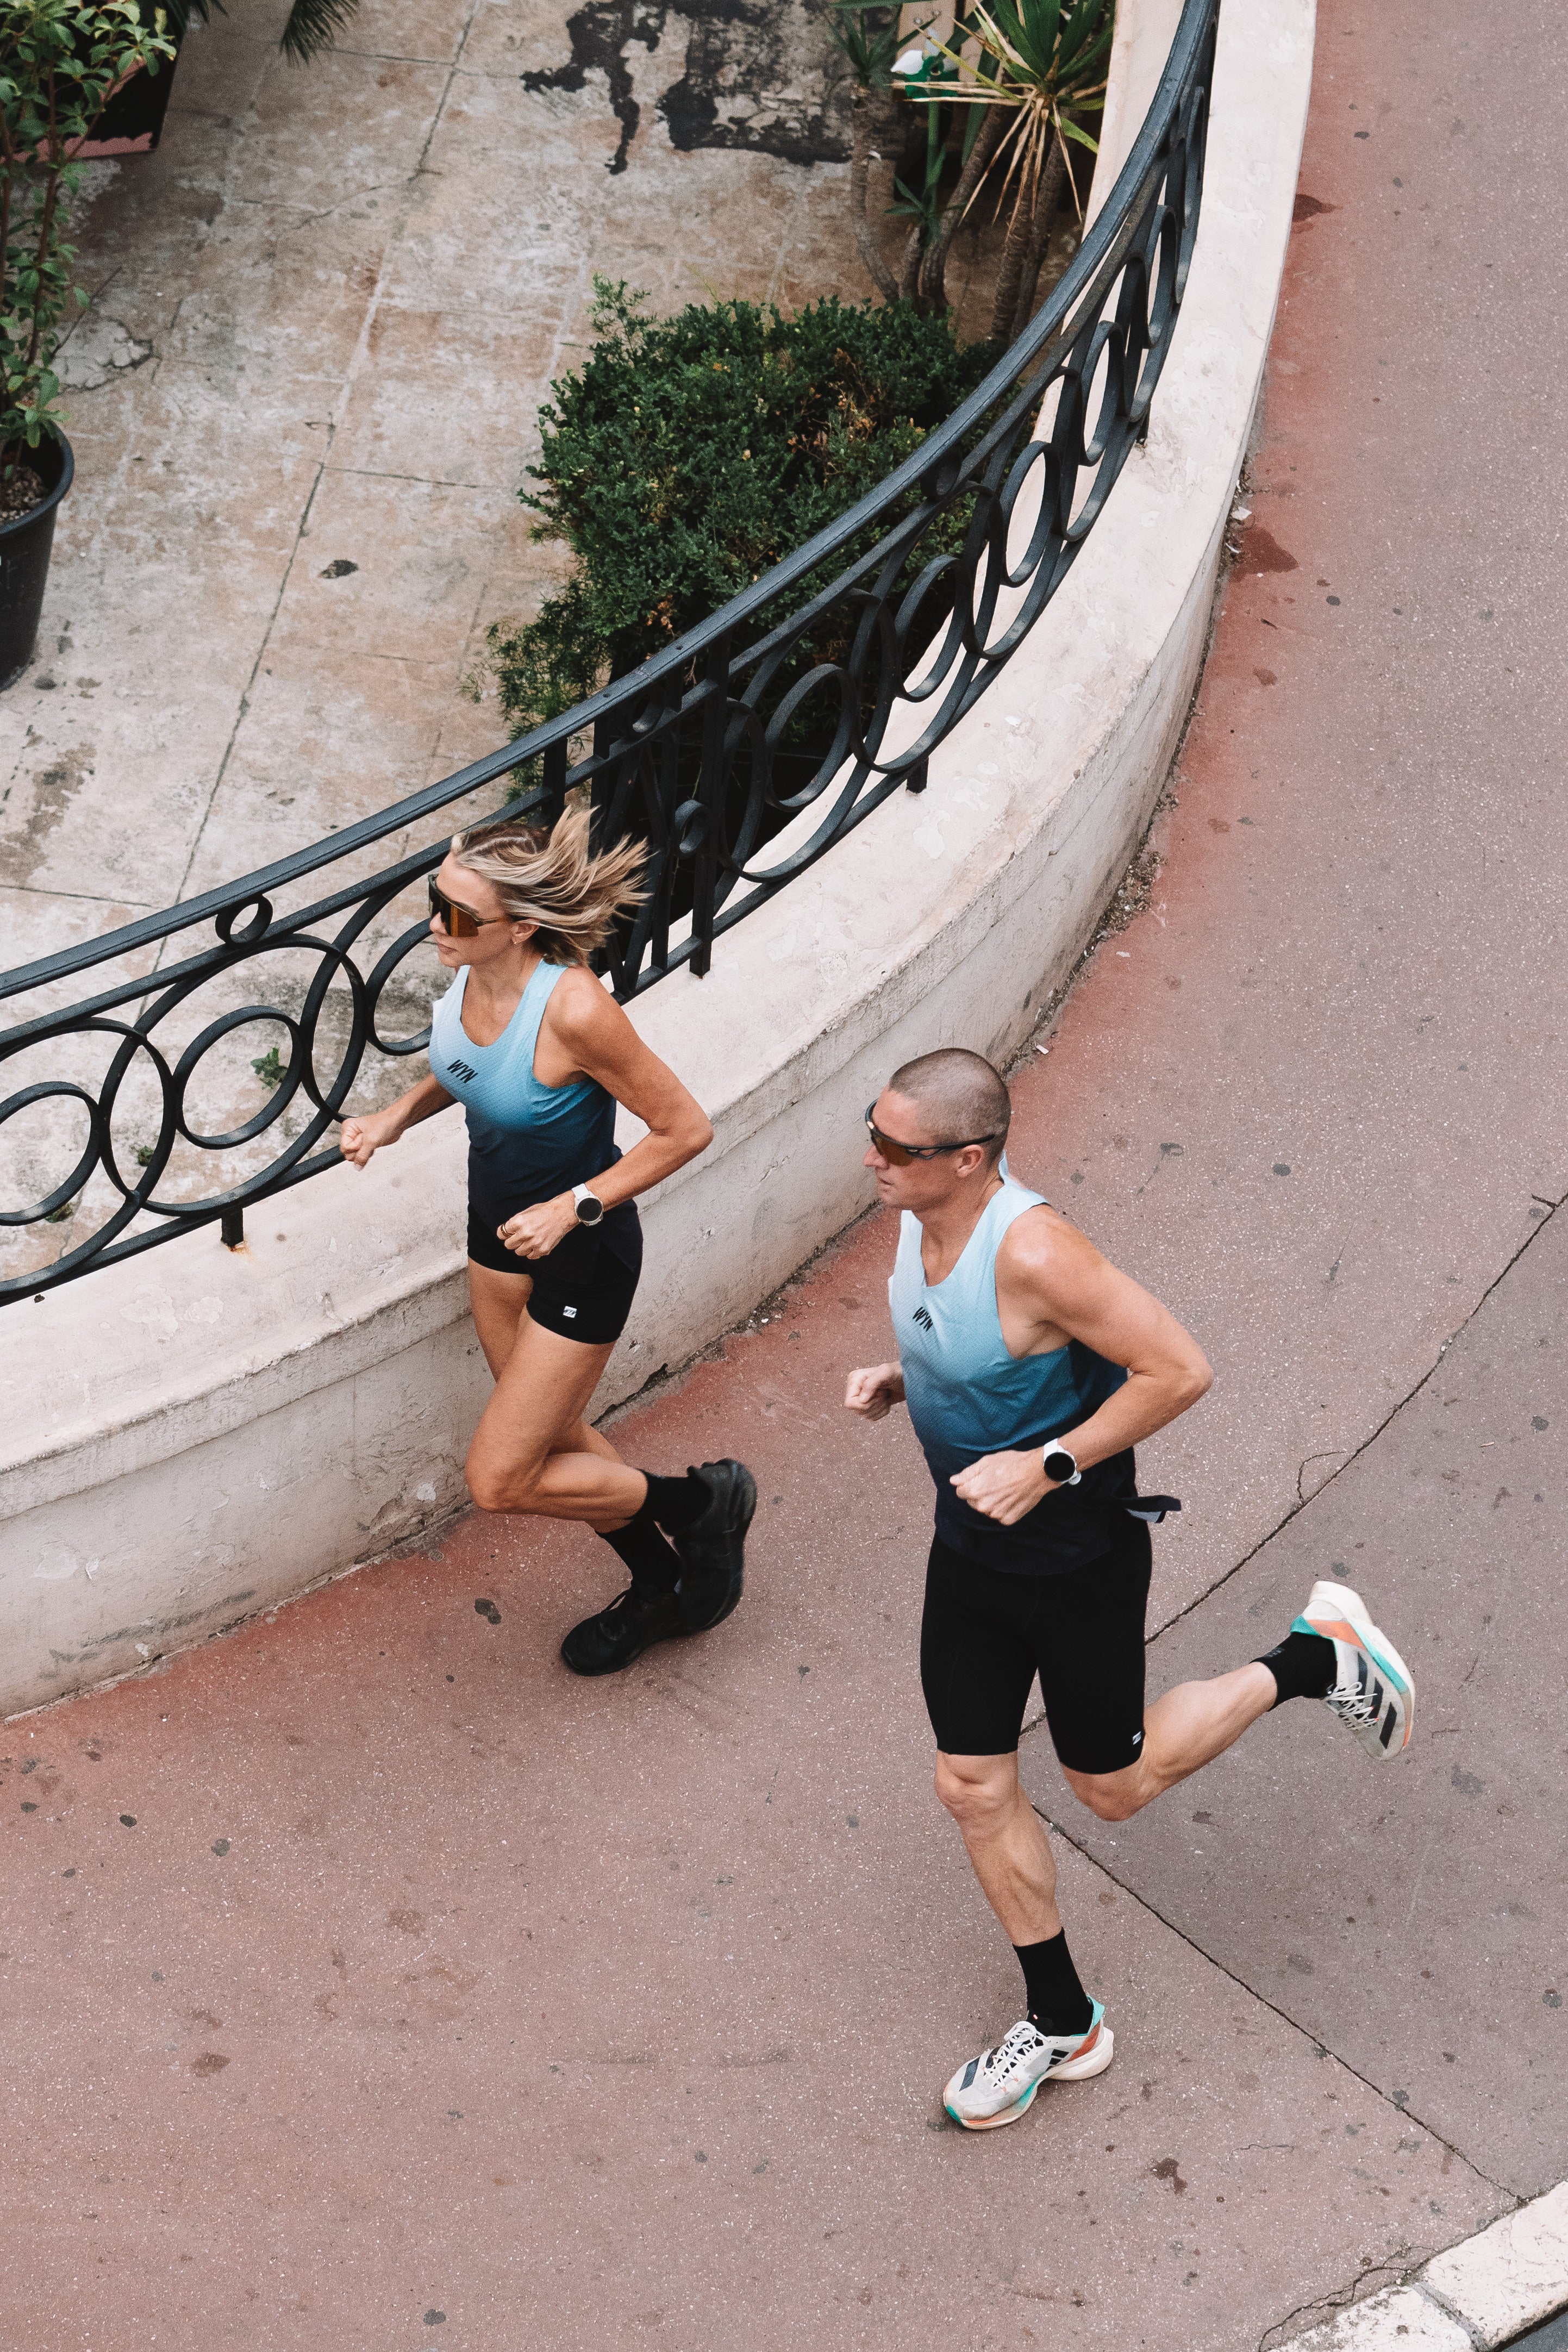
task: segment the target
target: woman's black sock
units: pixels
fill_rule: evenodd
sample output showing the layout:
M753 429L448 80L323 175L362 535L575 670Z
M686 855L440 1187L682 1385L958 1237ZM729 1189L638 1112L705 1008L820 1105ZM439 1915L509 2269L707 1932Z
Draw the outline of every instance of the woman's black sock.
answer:
M1265 1666L1276 1681L1278 1691L1276 1705L1297 1696L1322 1698L1334 1682L1338 1665L1335 1646L1332 1639L1293 1629L1276 1647L1254 1662Z
M622 1528L602 1537L629 1570L633 1585L645 1591L674 1593L682 1572L682 1565L676 1553L651 1519L640 1514Z
M646 1473L647 1498L634 1517L633 1526L645 1518L670 1532L679 1531L693 1524L708 1507L711 1498L708 1488L689 1472L683 1477L664 1477Z
M1092 2004L1082 1987L1067 1947L1064 1930L1052 1937L1027 1946L1014 1948L1024 1974L1030 2019L1046 2033L1076 2035L1087 2031L1092 2020Z

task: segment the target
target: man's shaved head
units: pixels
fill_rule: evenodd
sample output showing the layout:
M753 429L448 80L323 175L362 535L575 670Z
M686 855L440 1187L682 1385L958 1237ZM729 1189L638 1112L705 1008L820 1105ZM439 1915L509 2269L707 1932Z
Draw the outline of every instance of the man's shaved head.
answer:
M992 1138L987 1148L988 1161L993 1166L1001 1156L1010 1119L1010 1103L1006 1085L991 1064L978 1054L961 1048L944 1048L902 1065L888 1082L887 1089L921 1107L933 1141L945 1143Z

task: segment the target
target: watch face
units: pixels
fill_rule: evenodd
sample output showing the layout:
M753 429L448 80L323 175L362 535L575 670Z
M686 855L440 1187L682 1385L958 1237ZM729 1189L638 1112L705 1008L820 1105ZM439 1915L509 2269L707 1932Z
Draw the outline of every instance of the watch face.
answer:
M577 1203L577 1216L580 1223L588 1225L597 1224L602 1218L605 1213L602 1204L595 1195L588 1194Z
M1059 1483L1065 1483L1072 1477L1076 1465L1071 1454L1064 1450L1051 1449L1045 1454L1043 1466L1047 1476Z

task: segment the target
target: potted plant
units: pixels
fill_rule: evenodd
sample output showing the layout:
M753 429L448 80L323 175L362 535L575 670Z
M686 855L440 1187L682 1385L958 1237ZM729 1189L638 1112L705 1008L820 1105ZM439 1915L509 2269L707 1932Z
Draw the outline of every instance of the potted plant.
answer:
M173 54L160 16L145 20L136 0L0 0L0 688L14 682L30 657L37 630L57 508L71 481L73 459L56 412L60 385L51 365L67 310L89 297L71 284L75 248L67 242L68 200L77 186L76 152L99 121L110 95L135 71L153 72Z
M90 135L75 152L81 158L116 158L150 153L158 146L168 105L173 66L157 76L137 68L111 95L102 116ZM359 0L294 0L277 43L291 64L306 64L331 43L355 10ZM222 0L163 0L164 28L173 41L176 61L193 16L210 24L213 13L226 14Z

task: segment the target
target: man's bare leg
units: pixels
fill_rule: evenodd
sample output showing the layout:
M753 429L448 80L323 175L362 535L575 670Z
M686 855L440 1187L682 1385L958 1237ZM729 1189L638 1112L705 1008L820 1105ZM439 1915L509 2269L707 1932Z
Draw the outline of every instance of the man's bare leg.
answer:
M1054 1864L1043 1825L1019 1783L1017 1753L989 1756L938 1754L936 1784L938 1797L957 1822L978 1882L1024 1968L1029 2013L998 2044L959 2069L943 2094L947 2111L968 2129L987 2129L1014 2119L1027 2108L1040 2081L1052 2074L1071 2079L1099 2074L1112 2060L1114 2040L1098 2007L1084 1991L1069 1953L1056 1901Z
M1234 1744L1253 1723L1275 1706L1279 1687L1268 1667L1255 1662L1213 1679L1179 1685L1166 1693L1145 1711L1144 1750L1135 1763L1115 1773L1091 1776L1062 1766L1063 1777L1079 1799L1102 1820L1124 1821Z
M1055 1898L1056 1872L1044 1828L1019 1782L1017 1753L985 1757L937 1754L936 1793L958 1825L975 1874L1000 1925L1015 1947L1032 1945L1059 1935L1062 1927Z

